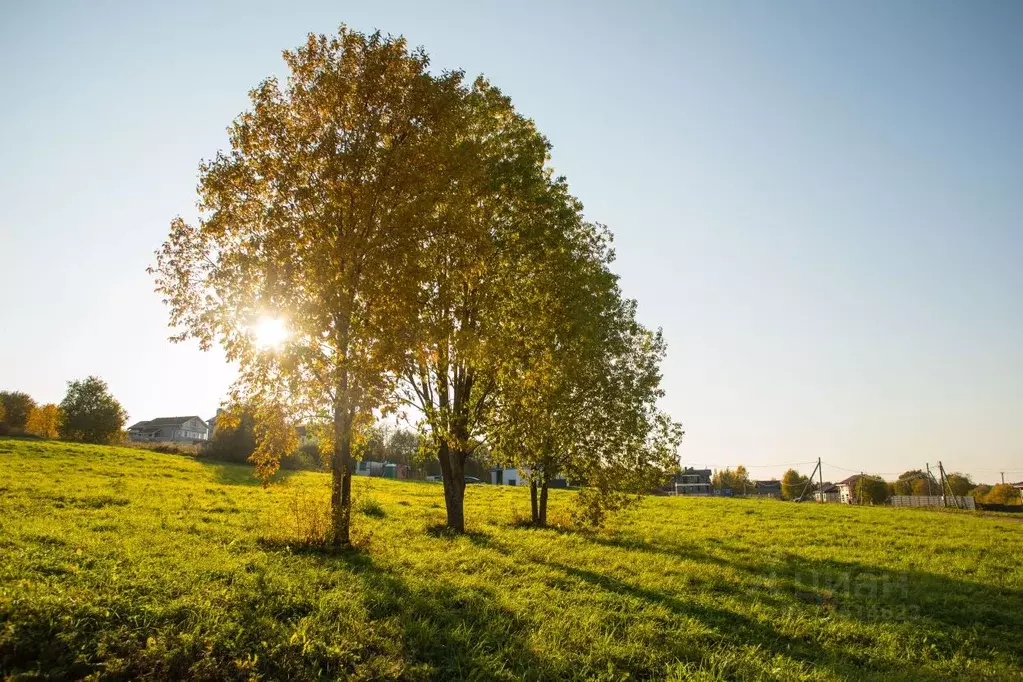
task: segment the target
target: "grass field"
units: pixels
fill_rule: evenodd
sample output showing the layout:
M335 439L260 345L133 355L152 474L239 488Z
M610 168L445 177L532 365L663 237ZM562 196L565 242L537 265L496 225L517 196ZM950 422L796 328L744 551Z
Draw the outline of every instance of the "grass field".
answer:
M0 678L183 679L566 679L1023 679L1023 524L1012 519L930 511L715 499L649 498L595 534L567 527L571 492L553 491L551 518L565 527L540 531L521 526L529 506L526 489L475 485L466 496L471 533L453 538L438 530L444 516L440 484L355 479L357 549L338 557L302 547L297 535L311 523L301 510L328 499L325 474L295 472L266 490L252 479L248 469L139 450L0 439Z

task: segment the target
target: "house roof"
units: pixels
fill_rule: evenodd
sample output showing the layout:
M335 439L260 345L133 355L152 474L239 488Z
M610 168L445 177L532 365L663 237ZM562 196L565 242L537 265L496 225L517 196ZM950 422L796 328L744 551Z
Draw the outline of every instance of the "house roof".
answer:
M845 479L839 482L837 485L854 485L862 475L860 474L856 474Z
M834 484L829 483L825 483L822 488L819 484L814 487L815 491L820 491L826 493L835 493L839 492L838 486Z
M180 426L193 419L197 419L205 425L207 423L202 418L195 415L190 416L174 417L162 417L151 420L138 422L130 427L129 430L156 429L166 426Z
M755 486L759 488L772 489L781 489L781 482L776 480L755 480L753 482Z

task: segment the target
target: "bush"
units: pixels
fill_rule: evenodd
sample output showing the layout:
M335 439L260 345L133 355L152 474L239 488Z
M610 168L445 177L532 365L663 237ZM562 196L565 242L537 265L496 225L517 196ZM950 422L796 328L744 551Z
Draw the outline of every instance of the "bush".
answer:
M323 471L325 468L316 443L312 442L302 444L299 449L281 458L281 468L289 470L302 470Z
M331 539L331 521L329 500L310 491L296 491L288 504L273 506L265 518L265 524L262 540L272 545L316 547L328 544Z
M375 499L371 497L361 497L358 503L357 507L360 512L368 516L376 518L381 518L386 515L383 506Z
M165 454L177 454L189 456L196 456L200 454L202 446L193 443L171 442L149 441L125 441L122 446L138 449L143 449Z

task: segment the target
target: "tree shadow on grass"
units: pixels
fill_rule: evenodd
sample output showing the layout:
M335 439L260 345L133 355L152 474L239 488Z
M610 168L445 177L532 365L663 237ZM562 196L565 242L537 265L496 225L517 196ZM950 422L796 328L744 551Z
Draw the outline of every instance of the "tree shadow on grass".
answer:
M856 562L831 559L815 559L789 554L780 559L766 563L734 562L736 568L754 576L769 576L777 585L777 592L790 594L800 600L825 607L840 617L867 623L899 622L917 626L927 631L930 645L942 658L952 658L968 642L971 649L970 657L1012 660L1019 669L1023 669L1023 592L1008 586L998 586L916 569L899 570Z
M210 472L214 481L219 484L226 485L255 486L263 486L263 481L255 475L255 468L246 465L226 463L205 459L196 459L206 470ZM293 470L279 469L270 480L271 484L284 482L297 472Z
M1018 635L1023 631L1023 591L915 569L900 570L850 561L806 557L791 553L778 557L766 556L755 562L742 558L711 554L692 544L680 546L651 543L634 537L587 536L588 541L599 545L718 565L746 574L751 584L766 585L766 594L754 590L752 594L775 605L805 613L817 608L822 618L833 617L865 623L901 623L925 631L938 658L953 658L965 641L973 642L971 656L993 660L1010 660L1023 670L1023 643Z
M512 611L501 605L495 590L473 586L458 586L438 576L434 579L412 582L386 568L380 568L371 561L362 565L359 574L364 586L364 601L370 621L391 631L400 644L407 677L445 680L456 679L536 679L550 668L534 654L528 640L529 624Z
M566 577L577 579L616 595L624 595L652 604L664 607L677 615L695 619L705 626L713 628L726 645L737 647L756 647L770 656L784 656L802 664L808 669L825 667L837 670L849 662L841 660L810 636L793 636L784 634L773 626L732 610L711 606L694 599L685 599L660 591L639 586L609 575L552 561L537 562L562 572ZM681 642L666 643L677 660L694 663L703 663L699 655L695 655Z
M356 580L367 620L362 627L373 633L373 637L360 642L362 657L371 671L350 669L348 673L372 677L449 680L456 679L538 679L551 674L551 663L537 658L528 640L531 627L528 621L502 605L496 589L469 584L459 585L444 576L401 572L400 568L386 565L362 548L335 550L323 546L262 544L266 550L288 553L300 561L328 569L330 573L349 570ZM477 546L490 547L492 538L480 531L454 536L440 526L427 531L442 539L457 541L464 537ZM386 663L379 670L370 659L375 656Z
M440 522L431 524L426 527L426 534L434 538L450 540L457 540L461 538L468 539L473 545L481 547L487 547L491 545L492 541L492 537L486 533L478 530L468 530L460 532L454 530L446 526L445 522Z

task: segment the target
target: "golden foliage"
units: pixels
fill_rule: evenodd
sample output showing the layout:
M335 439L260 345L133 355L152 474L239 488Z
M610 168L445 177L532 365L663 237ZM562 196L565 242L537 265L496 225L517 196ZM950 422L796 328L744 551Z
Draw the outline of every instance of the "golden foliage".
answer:
M63 416L59 407L54 404L45 404L41 406L34 406L30 412L25 428L26 432L43 438L54 439L58 437Z

